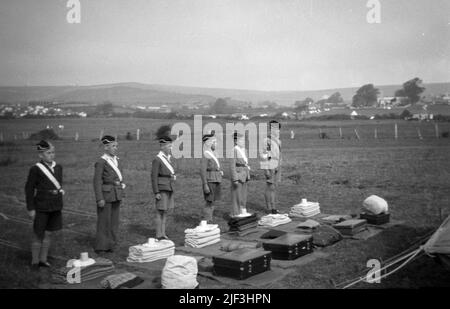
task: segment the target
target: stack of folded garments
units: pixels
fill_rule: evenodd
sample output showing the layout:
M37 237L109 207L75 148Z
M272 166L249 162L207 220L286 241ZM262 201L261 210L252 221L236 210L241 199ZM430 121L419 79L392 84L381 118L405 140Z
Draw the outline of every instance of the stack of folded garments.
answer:
M256 214L251 214L244 217L233 217L228 221L229 229L230 232L234 232L238 234L238 236L243 236L247 234L253 233L256 229L258 225L258 219Z
M113 273L115 268L112 261L104 258L99 257L94 259L88 259L95 262L92 262L84 264L76 263L80 261L73 259L68 261L66 266L55 270L53 276L53 280L61 283L80 283L98 278ZM73 282L68 282L68 277L74 279ZM78 274L76 270L74 273L74 269L80 269ZM80 280L77 282L78 277ZM68 275L69 271L70 272L69 277ZM85 265L87 266L80 266Z
M288 223L292 221L287 214L271 214L264 216L259 220L258 224L262 226L269 227L273 227Z
M129 247L129 255L127 258L127 262L138 262L142 263L155 261L161 259L165 259L173 255L175 251L175 244L170 240L158 240L153 238L149 238L148 242L143 244Z
M106 278L101 281L101 286L106 289L132 288L144 282L144 280L134 274L127 272L126 272L118 274L112 275L107 276Z
M191 229L185 229L185 247L201 248L220 242L220 230L217 224L207 224L206 221L202 221L198 227Z
M303 198L301 203L293 206L289 214L292 217L311 217L320 214L320 207L318 202L310 202Z

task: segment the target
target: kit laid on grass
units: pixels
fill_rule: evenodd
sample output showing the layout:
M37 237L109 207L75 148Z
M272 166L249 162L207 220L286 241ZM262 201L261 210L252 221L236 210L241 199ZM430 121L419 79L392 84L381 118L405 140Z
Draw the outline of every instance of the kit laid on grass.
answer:
M270 270L271 256L271 252L259 249L243 248L237 250L219 255L212 258L214 264L213 269L214 274L221 276L242 280L263 272Z
M293 260L310 253L313 251L312 236L308 235L294 234L289 233L274 239L263 242L263 247L264 249L272 252L272 258L279 260Z
M367 221L363 219L351 219L339 223L332 226L336 229L343 235L348 236L352 236L361 232L366 229L367 229Z
M390 222L390 213L384 213L378 214L366 213L364 212L360 214L360 219L366 219L368 224L376 225L380 225L385 224Z

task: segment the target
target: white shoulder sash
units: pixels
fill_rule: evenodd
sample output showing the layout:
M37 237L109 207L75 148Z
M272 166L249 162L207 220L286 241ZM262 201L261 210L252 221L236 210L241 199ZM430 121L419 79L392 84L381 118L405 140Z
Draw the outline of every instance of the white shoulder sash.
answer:
M212 151L206 150L205 149L204 153L209 155L216 163L219 169L220 169L220 164L217 158Z
M160 152L159 154L158 152L157 158L158 156L167 168L168 168L172 175L176 174L175 173L174 168L172 166L167 160L164 155Z
M120 181L124 180L123 179L122 175L118 167L114 162L111 157L105 154L101 157L101 158L105 160L113 169L119 178Z
M60 190L61 188L61 186L57 179L54 176L42 163L36 163L36 165L46 176L49 180L53 183L57 190Z

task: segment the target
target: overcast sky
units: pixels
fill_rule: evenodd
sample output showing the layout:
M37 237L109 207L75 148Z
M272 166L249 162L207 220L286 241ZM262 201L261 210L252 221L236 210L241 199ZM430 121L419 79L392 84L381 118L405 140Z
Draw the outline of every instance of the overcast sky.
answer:
M369 24L366 20L367 11L366 0L155 0L81 0L81 24L69 24L66 19L66 0L0 0L0 85L86 85L119 82L134 82L209 87L266 90L308 90L359 86L366 83L373 83L377 85L398 84L417 76L428 82L450 81L450 0L381 0L381 24Z

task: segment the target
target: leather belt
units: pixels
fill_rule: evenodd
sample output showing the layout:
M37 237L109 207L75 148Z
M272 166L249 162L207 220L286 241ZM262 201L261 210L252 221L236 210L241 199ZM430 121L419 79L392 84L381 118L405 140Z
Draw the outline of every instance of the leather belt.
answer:
M236 163L236 167L247 167L247 165L245 164Z
M49 193L53 195L57 195L62 191L60 190L54 189L56 190L36 190L39 192L44 192Z
M110 185L121 186L122 183L119 181L113 181L115 182L107 183L103 183L106 185Z

